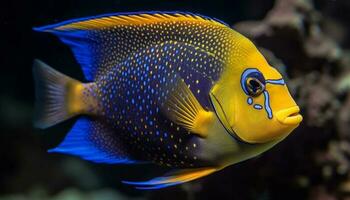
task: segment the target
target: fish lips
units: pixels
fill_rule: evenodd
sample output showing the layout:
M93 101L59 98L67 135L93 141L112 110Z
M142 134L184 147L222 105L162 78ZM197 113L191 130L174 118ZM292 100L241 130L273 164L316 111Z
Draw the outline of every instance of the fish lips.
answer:
M281 110L275 113L275 114L277 121L284 125L287 125L292 126L300 124L303 119L302 115L299 114L300 110L301 109L297 106L294 106L289 108Z

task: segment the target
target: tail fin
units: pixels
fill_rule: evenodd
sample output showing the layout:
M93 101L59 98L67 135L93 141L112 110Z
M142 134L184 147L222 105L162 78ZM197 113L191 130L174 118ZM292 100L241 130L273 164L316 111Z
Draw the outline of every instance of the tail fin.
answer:
M38 127L43 129L54 125L78 114L77 112L73 112L68 103L74 94L73 86L82 85L80 82L65 75L55 70L46 64L41 61L36 59L33 65L33 75L35 80L36 100L36 108L34 118L34 126Z

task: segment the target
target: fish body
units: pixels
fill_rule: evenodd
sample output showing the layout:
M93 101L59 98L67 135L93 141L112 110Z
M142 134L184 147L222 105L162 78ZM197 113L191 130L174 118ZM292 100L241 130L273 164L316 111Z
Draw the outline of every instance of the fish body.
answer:
M145 189L154 189L183 183L207 175L230 165L252 157L270 148L288 135L300 122L302 118L298 113L299 109L290 95L280 74L270 66L252 43L246 38L219 21L193 14L167 12L169 13L136 13L107 15L90 18L74 20L34 29L38 31L50 32L56 35L65 43L69 45L82 67L87 83L82 83L56 71L40 61L35 61L34 72L37 88L38 110L35 122L38 127L45 128L76 115L81 116L63 142L57 147L48 151L76 155L91 161L106 163L140 163L149 162L175 169L170 174L144 182L124 182Z

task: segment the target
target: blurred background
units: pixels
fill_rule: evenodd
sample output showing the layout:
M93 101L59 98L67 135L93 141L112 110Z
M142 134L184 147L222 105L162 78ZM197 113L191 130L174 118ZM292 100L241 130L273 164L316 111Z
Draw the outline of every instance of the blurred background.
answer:
M74 200L175 199L257 199L261 200L278 199L302 199L321 200L350 199L350 50L350 0L232 0L228 1L190 0L74 0L18 1L1 1L0 6L0 47L1 51L0 64L1 68L0 123L0 200L24 200L28 199L49 200ZM31 122L34 99L33 81L31 73L31 66L34 58L40 58L59 71L83 81L82 73L70 50L51 35L33 32L32 27L50 24L74 18L114 12L147 11L151 10L171 10L188 11L221 19L246 36L252 39L268 59L270 63L281 71L287 79L291 92L301 107L304 118L303 124L286 139L269 151L258 157L230 167L202 179L179 186L156 191L139 191L119 183L122 179L146 176L163 169L153 169L148 166L119 166L95 164L65 155L47 154L47 149L54 147L63 139L75 120L70 120L44 131L33 128Z

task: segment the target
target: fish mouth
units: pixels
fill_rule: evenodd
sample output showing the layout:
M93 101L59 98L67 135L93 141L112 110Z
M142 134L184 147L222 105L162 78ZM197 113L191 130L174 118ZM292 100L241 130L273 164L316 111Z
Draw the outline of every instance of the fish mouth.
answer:
M284 125L298 125L303 119L303 117L299 114L300 110L298 106L294 106L292 107L278 111L276 114L277 121Z

